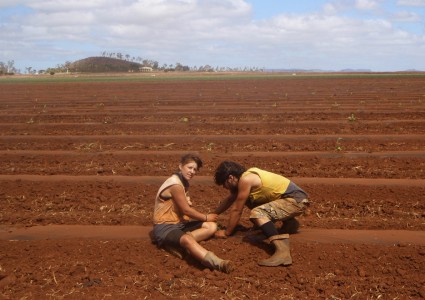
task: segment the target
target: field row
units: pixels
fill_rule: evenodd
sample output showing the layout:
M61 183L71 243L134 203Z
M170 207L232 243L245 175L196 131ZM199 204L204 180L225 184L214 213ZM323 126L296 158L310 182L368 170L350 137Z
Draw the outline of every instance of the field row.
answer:
M344 134L338 135L256 135L204 135L198 134L189 136L181 134L175 135L87 135L83 136L73 135L56 135L52 136L42 135L23 135L5 135L0 137L0 150L6 151L13 150L56 150L86 152L97 152L122 150L129 151L137 150L168 151L172 150L195 151L201 151L213 154L235 152L296 152L303 151L348 152L359 152L418 151L425 149L425 135L421 134L416 135L406 134L395 135L391 134L387 135L348 135Z
M8 286L2 294L5 298L58 298L103 299L107 297L117 299L165 299L190 298L227 299L279 299L284 295L296 299L351 299L355 300L383 298L396 299L421 299L425 291L421 271L425 268L423 246L350 244L291 243L291 247L294 265L289 268L259 268L255 261L267 256L266 247L255 244L242 247L247 242L241 237L235 237L224 243L221 239L208 241L208 248L224 257L229 257L235 252L240 255L235 258L236 270L229 276L203 271L195 261L191 260L187 263L169 256L144 239L112 240L105 241L93 240L56 240L13 242L0 241L0 246L9 249L3 255L2 267L6 270L17 270L6 280L17 283Z
M211 78L207 80L177 80L169 81L158 79L147 81L131 81L67 82L53 82L54 88L45 88L50 82L12 83L2 83L2 94L5 99L13 97L21 102L27 100L31 101L38 100L59 100L65 102L72 100L77 101L92 101L102 99L113 102L124 100L152 99L152 91L155 91L155 99L160 100L168 99L173 100L200 98L218 98L225 101L237 99L252 100L258 99L267 100L282 98L293 98L293 100L302 100L306 98L321 99L326 96L350 98L363 97L370 97L376 99L399 99L410 98L414 96L423 97L423 76L396 77L392 76L376 78L362 78L358 77L340 78L291 78L264 76L264 78L227 79L223 80Z
M40 111L28 112L24 111L17 113L15 109L13 113L9 113L0 111L0 124L21 123L30 124L27 122L34 123L103 123L108 120L115 120L121 123L141 122L146 123L176 122L187 123L212 123L229 122L233 123L270 122L274 123L303 122L301 121L310 122L316 121L336 123L343 121L347 123L370 123L386 121L394 122L399 121L413 121L422 122L425 118L425 112L416 111L414 112L383 112L381 108L378 112L351 111L334 111L324 112L313 108L313 112L300 111L300 109L294 112L282 112L275 109L262 113L260 108L254 110L235 113L234 109L216 112L210 109L203 111L198 110L195 112L185 110L184 112L178 111L156 113L139 110L135 108L117 109L105 111L91 112L64 112L63 110L38 112Z
M0 196L3 200L0 216L4 224L21 224L25 225L46 224L102 224L151 225L154 199L158 186L165 177L151 177L45 176L3 176L0 179L3 188ZM425 204L421 199L425 193L425 184L423 180L399 180L395 179L377 180L329 179L311 178L292 178L308 192L312 202L311 213L299 218L302 226L324 228L381 229L396 229L425 230L424 216ZM214 185L211 177L199 177L190 189L194 203L202 212L214 209L227 193L224 189ZM245 209L242 224L249 226L247 211ZM226 219L226 213L221 220Z
M159 102L152 101L146 102L138 102L107 104L102 102L92 103L85 103L81 105L79 103L65 104L60 104L56 101L52 104L26 103L17 105L1 103L0 108L0 115L15 114L35 114L39 115L48 113L57 113L61 114L65 112L72 113L107 113L116 114L121 113L123 114L135 112L142 114L150 113L181 114L205 113L209 111L213 113L227 113L237 107L239 112L248 113L257 112L263 114L279 112L283 114L293 110L298 113L312 114L319 109L321 112L340 113L362 113L367 111L369 113L389 113L394 114L401 111L407 113L411 113L415 112L423 107L425 100L411 100L409 99L404 102L397 100L393 102L387 102L364 100L358 100L358 102L348 103L343 99L336 99L328 101L314 101L310 100L302 101L298 100L293 102L281 101L272 101L270 102L260 99L251 103L244 100L236 102L225 102L225 104L219 104L213 100L203 101L196 100L170 105L169 101Z
M205 166L201 171L203 175L213 175L214 168L223 160L234 160L246 166L255 166L287 176L339 178L400 178L425 179L425 153L421 151L416 152L352 153L302 152L286 152L222 153L201 153ZM142 151L128 151L97 153L90 152L36 151L0 151L0 174L80 175L94 175L111 176L115 175L136 176L146 175L157 176L167 176L175 167L183 152L179 151L148 152Z
M204 135L208 134L217 135L251 135L254 141L256 135L300 135L333 134L337 135L346 134L425 134L425 121L392 121L350 124L346 122L340 122L335 124L331 122L298 122L257 124L247 123L237 124L239 123L198 123L190 124L179 122L173 123L143 124L145 123L131 124L123 124L112 120L108 120L103 124L63 124L59 123L53 124L46 124L34 123L30 120L28 124L0 124L0 129L3 135L119 135L164 135L164 133L171 135L181 134L186 135Z

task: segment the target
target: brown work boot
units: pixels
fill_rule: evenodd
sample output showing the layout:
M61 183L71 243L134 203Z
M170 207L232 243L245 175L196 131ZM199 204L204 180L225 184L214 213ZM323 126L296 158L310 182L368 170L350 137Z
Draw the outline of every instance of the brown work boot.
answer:
M292 264L292 259L290 254L289 241L289 234L282 234L280 235L274 235L267 240L275 246L275 251L273 255L269 258L262 261L258 262L259 265L264 266L277 266L282 265L286 266Z
M207 253L202 261L202 264L207 267L211 269L220 271L227 274L233 271L234 268L233 263L229 260L224 260L216 256L213 252L209 251Z

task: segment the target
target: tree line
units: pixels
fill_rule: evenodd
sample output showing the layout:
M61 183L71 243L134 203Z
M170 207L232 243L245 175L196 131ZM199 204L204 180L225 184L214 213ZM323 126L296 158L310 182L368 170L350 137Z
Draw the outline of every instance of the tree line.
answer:
M253 72L264 71L264 69L256 67L238 67L234 68L228 67L218 67L220 66L213 67L209 64L198 66L192 66L184 65L178 62L174 64L167 64L165 63L160 66L159 62L154 60L144 59L138 55L137 57L127 54L123 54L119 52L110 52L104 51L100 54L104 57L114 58L131 62L135 62L140 64L144 67L149 67L154 70L165 71L188 71L211 72L219 72L240 71L238 72L248 71Z
M111 58L134 63L133 66L142 67L149 67L156 71L163 71L167 72L174 71L184 72L188 71L197 72L260 72L265 70L257 67L238 67L234 68L230 67L222 67L218 66L214 67L208 64L199 66L189 66L178 62L174 64L168 64L166 63L160 64L157 60L145 59L139 56L133 56L129 54L124 54L120 52L111 52L103 51L101 53L101 57ZM37 70L30 67L25 67L25 74L39 74L48 73L52 74L73 71L72 66L73 62L67 61L62 64L58 64L54 67L47 68L46 70ZM13 59L6 62L0 62L0 75L11 75L22 72L14 66L15 63Z
M4 62L0 62L0 75L12 75L19 72L20 71L16 69L14 65L15 64L14 60L10 60L5 63Z

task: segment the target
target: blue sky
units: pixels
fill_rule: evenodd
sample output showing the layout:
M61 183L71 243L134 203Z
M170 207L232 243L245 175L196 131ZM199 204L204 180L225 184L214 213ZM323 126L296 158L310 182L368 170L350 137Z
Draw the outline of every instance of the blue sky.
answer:
M425 70L425 0L317 0L311 1L265 0L38 0L0 0L0 63L14 60L15 66L23 72L29 67L38 70L91 56L100 56L102 52L115 52L157 61L162 65L179 63L190 66L255 67L271 69L287 69L291 68L333 70L350 69L368 69L375 71Z

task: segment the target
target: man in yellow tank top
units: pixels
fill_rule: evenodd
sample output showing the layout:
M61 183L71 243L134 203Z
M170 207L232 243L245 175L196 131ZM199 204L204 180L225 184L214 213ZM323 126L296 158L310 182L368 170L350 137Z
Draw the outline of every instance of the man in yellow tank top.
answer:
M257 263L263 266L271 266L288 265L292 264L292 260L289 247L289 234L280 234L277 228L275 227L274 222L280 220L284 224L293 221L295 216L301 215L309 204L307 193L290 180L280 175L257 168L253 168L247 169L238 163L230 161L224 161L217 167L214 178L216 184L222 186L230 191L230 195L221 203L214 213L221 214L229 208L231 208L228 223L225 230L216 231L215 237L224 238L233 234L242 214L243 209L245 205L251 209L250 216L250 220L261 229L268 239L268 242L275 246L275 252L271 257Z

